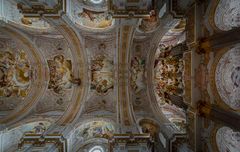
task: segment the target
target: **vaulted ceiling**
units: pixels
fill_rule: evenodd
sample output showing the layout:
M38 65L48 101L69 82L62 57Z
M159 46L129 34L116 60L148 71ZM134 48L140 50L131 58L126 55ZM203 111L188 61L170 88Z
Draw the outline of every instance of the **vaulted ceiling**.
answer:
M93 145L100 145L100 152L102 147L107 150L108 138L117 133L150 133L154 137L163 124L173 124L177 133L186 135L186 104L192 105L193 101L199 99L200 93L194 94L193 79L191 75L191 70L196 65L193 61L191 51L185 42L189 43L188 38L193 35L186 35L187 20L185 14L188 7L192 4L192 0L176 3L180 9L174 8L175 1L157 1L145 0L132 2L124 0L24 0L0 0L0 60L0 128L8 128L7 137L3 144L3 151L15 151L10 141L16 145L24 133L59 134L68 140L69 151L78 151L82 149L91 149ZM240 7L237 1L230 3L235 5L225 5L222 0L216 8L215 17L215 26L221 30L226 31L240 25L238 20L234 19ZM221 94L221 98L234 109L239 109L239 104L231 103L232 99L239 100L238 92L225 83L217 83L217 88ZM235 64L228 63L225 74L216 76L216 81L230 78L228 69L232 69ZM230 53L235 62L239 62L233 56L239 53L239 49L231 49ZM224 92L224 88L233 89L231 97ZM50 146L40 150L53 151L58 148ZM221 72L225 65L219 64L216 69ZM227 54L219 61L223 63L229 55ZM239 72L239 68L235 68L235 73ZM231 13L225 10L236 10ZM200 60L198 56L196 63ZM234 85L238 84L237 79Z

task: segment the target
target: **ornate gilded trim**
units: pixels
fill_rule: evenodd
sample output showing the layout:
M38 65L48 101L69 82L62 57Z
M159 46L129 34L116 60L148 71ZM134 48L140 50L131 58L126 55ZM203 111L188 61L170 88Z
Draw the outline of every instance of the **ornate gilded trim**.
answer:
M113 18L149 18L150 16L150 11L155 9L154 8L155 0L151 0L152 6L149 10L147 9L140 9L136 6L128 6L124 9L119 9L113 4L113 0L109 0L108 3L108 9L109 9L111 13L112 11ZM127 3L131 3L131 1L126 1L128 2L124 2ZM140 1L134 1L135 3Z
M43 147L48 144L53 144L57 147L59 152L67 152L67 141L62 135L56 134L49 134L45 136L44 136L37 134L25 134L21 139L19 144L18 145L18 149L22 150L20 149L26 144L30 144L37 147Z

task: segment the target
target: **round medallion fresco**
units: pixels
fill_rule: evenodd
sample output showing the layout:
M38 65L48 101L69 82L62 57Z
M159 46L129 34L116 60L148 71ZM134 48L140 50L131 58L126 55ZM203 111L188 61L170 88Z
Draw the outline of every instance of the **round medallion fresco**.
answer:
M216 26L221 30L226 31L233 29L231 28L239 27L240 25L240 19L239 21L240 13L240 1L238 0L220 0L215 12L215 16L214 18Z
M217 90L222 100L229 106L233 109L238 110L240 107L240 60L240 46L239 46L230 50L221 57L223 58L220 59L215 72L215 81Z
M217 146L220 152L238 152L240 148L240 132L234 132L231 128L227 127L223 127L219 129L218 130L216 134L216 140Z

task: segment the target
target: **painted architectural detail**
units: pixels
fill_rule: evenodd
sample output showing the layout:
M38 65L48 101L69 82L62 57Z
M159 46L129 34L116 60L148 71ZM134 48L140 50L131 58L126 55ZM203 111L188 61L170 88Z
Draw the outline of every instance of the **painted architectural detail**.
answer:
M170 100L170 95L172 95L181 96L183 87L182 80L183 63L182 59L177 56L174 56L170 55L171 51L171 47L163 48L160 47L157 51L156 56L154 68L155 74L155 92L157 95L157 97L162 105L166 103L166 102L169 103L171 99Z
M74 134L75 134L76 138L81 141L85 141L90 139L93 138L107 138L112 136L115 131L115 130L114 126L110 123L105 121L93 121L86 123L81 126L76 130Z
M223 127L219 129L218 130L216 134L216 141L218 148L220 152L238 152L240 148L240 132L234 132L231 128L227 127Z
M221 98L227 105L236 110L240 108L240 60L239 61L240 55L240 46L238 46L234 48L225 53L219 61L219 62L216 68L215 75L215 81L217 89L218 92Z
M214 18L216 26L221 30L226 31L231 30L233 28L239 27L240 25L240 1L238 0L220 0L218 5L216 9Z
M139 93L141 90L145 88L144 79L144 75L145 69L144 71L145 65L145 60L140 58L137 56L136 56L132 59L131 64L131 76L130 83L131 81L131 86L135 93Z
M111 88L112 90L114 86L113 71L113 61L107 58L106 56L102 55L98 55L92 60L91 69L91 89L95 90L98 94L102 95L106 95Z
M71 60L66 60L64 56L62 55L57 55L55 56L54 56L53 60L48 60L48 64L50 72L50 79L48 88L53 90L55 93L60 94L64 93L65 88L66 89L70 89L74 83L75 84L80 85L81 82L80 79L74 79L72 73L72 69Z
M0 52L0 96L5 97L17 96L18 97L24 97L28 95L30 83L31 83L32 70L27 56L23 50L18 50L18 52L13 52L12 48L8 48L5 50Z

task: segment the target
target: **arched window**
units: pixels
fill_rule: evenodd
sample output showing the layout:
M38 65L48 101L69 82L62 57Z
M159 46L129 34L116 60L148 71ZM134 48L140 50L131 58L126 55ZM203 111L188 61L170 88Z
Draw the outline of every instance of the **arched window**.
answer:
M95 4L99 4L103 2L103 0L90 0L91 2Z
M103 148L100 146L96 146L92 147L89 151L90 152L105 152Z

